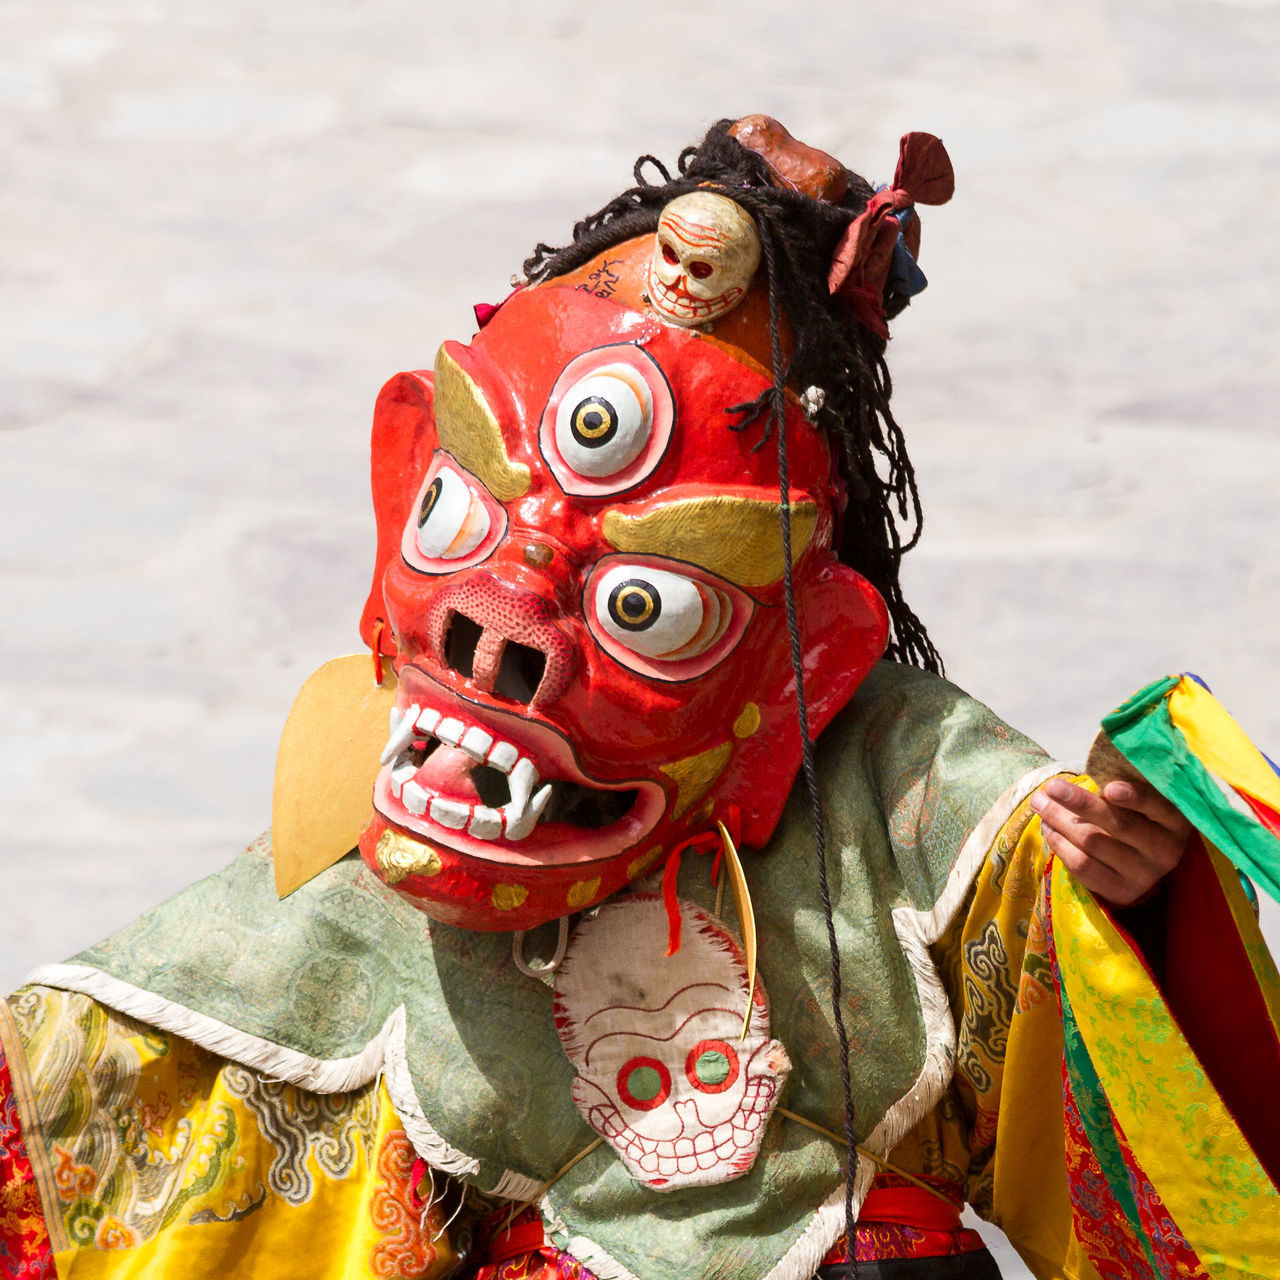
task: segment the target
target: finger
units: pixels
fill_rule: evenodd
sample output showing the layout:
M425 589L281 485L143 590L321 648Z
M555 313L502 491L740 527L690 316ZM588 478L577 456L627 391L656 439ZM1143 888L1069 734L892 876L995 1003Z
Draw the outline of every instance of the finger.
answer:
M1097 825L1085 821L1058 803L1046 799L1040 811L1042 833L1052 833L1080 855L1109 868L1123 877L1127 874L1130 862L1143 860L1137 849L1125 841L1112 835ZM1051 841L1050 848L1057 848Z
M1155 878L1127 876L1097 859L1086 854L1061 833L1045 826L1042 830L1044 842L1078 881L1098 897L1119 906L1127 906L1141 898L1155 882Z
M1140 843L1149 833L1150 823L1140 815L1124 809L1117 809L1099 796L1061 778L1050 779L1031 799L1031 806L1041 818L1079 844L1086 828L1091 828L1124 843Z
M1092 823L1108 830L1114 835L1120 835L1122 831L1113 829L1117 815L1113 808L1099 795L1061 777L1055 777L1048 780L1032 800L1032 807L1043 813L1036 801L1041 796L1047 797L1061 809L1076 815L1080 820ZM1128 818L1127 809L1122 817Z
M1119 780L1108 783L1100 793L1103 799L1110 803L1140 814L1157 825L1185 839L1191 832L1191 824L1177 808L1147 782L1136 783Z
M1114 902L1134 901L1177 866L1187 845L1186 836L1171 831L1137 813L1118 809L1111 819L1112 829L1121 828L1122 834L1117 836L1100 826L1086 821L1042 792L1032 798L1032 805L1040 814L1047 845L1057 853L1069 849L1068 865L1085 867L1084 858L1096 867L1105 868L1120 879L1123 889L1099 872L1088 886ZM1048 839L1050 831L1061 840Z

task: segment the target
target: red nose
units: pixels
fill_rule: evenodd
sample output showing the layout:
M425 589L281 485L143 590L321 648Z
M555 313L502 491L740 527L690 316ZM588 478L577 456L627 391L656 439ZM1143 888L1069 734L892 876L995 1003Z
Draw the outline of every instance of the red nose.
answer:
M552 620L550 608L538 595L506 584L484 572L440 591L431 602L426 621L426 636L439 662L471 679L486 692L525 704L551 704L564 692L575 670L575 653L572 643Z

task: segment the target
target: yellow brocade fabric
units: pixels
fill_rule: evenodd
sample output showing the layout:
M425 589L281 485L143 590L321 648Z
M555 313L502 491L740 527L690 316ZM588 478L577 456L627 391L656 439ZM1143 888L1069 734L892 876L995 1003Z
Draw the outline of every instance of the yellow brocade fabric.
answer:
M1120 1130L1126 1135L1135 1160L1206 1272L1219 1280L1254 1280L1276 1276L1280 1261L1280 1195L1185 1038L1150 974L1134 957L1109 918L1057 862L1053 869L1053 915L1063 990ZM1236 899L1236 919L1246 928L1253 920L1242 916L1240 883L1226 860L1214 854L1214 869L1223 892Z
M31 986L0 1005L0 1026L11 1063L26 1063L14 1083L29 1153L39 1185L59 1277L79 1280L233 1275L242 1280L303 1274L315 1280L427 1280L445 1274L458 1260L444 1227L443 1208L416 1202L412 1188L413 1151L380 1082L348 1094L318 1095L266 1078L175 1037L110 1011L85 996Z
M1039 819L1025 800L1011 815L994 840L965 906L932 950L943 984L949 993L957 1040L955 1075L945 1097L890 1154L895 1166L946 1179L958 1187L975 1211L1004 1230L1038 1280L1097 1280L1097 1273L1074 1236L1065 1169L1061 1079L1062 1037L1043 916L1042 889L1048 854L1041 839ZM1087 778L1074 778L1079 784L1093 787Z

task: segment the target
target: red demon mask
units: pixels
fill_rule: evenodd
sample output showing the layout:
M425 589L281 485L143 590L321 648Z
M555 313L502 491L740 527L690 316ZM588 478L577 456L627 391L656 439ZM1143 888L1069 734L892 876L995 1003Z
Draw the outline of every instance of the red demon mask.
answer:
M735 432L729 408L757 398L770 384L762 364L761 287L711 334L669 322L648 305L650 238L626 243L565 278L514 293L469 345L445 342L430 373L399 374L380 394L373 428L373 486L379 542L374 584L361 629L394 660L400 689L361 851L368 865L432 917L480 930L522 930L596 903L648 870L677 843L732 815L749 847L767 843L797 772L801 754L784 606L777 461L772 442L761 449L763 423ZM827 442L790 399L785 424L790 463L794 576L811 729L821 731L885 648L886 612L876 591L832 554L839 492Z

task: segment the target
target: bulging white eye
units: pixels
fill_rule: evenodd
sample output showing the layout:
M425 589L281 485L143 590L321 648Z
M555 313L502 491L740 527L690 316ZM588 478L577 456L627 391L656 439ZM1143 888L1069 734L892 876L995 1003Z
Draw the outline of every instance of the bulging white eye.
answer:
M636 460L647 444L653 425L653 398L650 389L637 370L621 363L600 368L565 391L556 411L555 437L560 456L575 471L584 476L599 479L614 475Z
M490 529L490 518L484 504L457 473L444 466L423 491L417 517L416 543L421 554L429 558L451 560L466 556L483 541Z
M669 661L692 658L708 649L723 635L731 616L731 602L709 585L675 573L644 566L618 565L601 575L595 589L595 613L601 628L616 642L645 657Z

